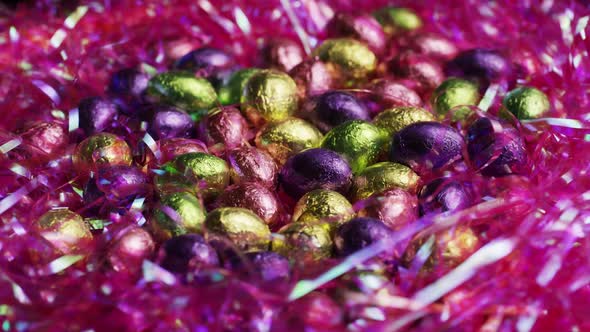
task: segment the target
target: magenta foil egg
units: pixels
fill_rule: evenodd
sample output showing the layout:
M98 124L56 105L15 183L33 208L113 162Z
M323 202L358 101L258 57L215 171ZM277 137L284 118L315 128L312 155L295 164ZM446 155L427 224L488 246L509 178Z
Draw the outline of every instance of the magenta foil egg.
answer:
M86 135L89 135L107 130L112 126L118 115L118 111L116 103L108 99L101 97L92 97L81 100L78 106L79 114L79 125L84 131Z
M355 16L342 13L337 13L328 24L326 28L329 37L351 37L359 40L367 44L372 51L376 54L382 54L385 50L387 42L387 38L379 22L369 15L357 15Z
M27 127L21 135L23 143L23 149L28 153L26 154L34 158L49 158L54 154L64 149L68 142L68 136L64 127L60 124L56 122L37 122Z
M271 38L265 42L261 50L262 65L265 67L271 67L285 72L289 71L302 62L305 57L305 54L301 46L294 40L286 38Z
M120 272L126 272L133 273L139 271L144 260L150 258L155 250L155 244L150 234L145 229L133 224L113 230L113 234L109 235L111 239L108 244L106 251L106 259L110 267L114 270Z
M229 106L214 109L210 111L206 117L200 121L199 128L199 138L205 142L210 148L215 145L225 149L233 149L247 142L248 138L248 123L237 108Z
M415 195L408 192L402 189L395 188L384 192L373 195L367 199L357 202L354 207L359 217L369 217L378 219L393 230L399 229L418 218L418 200Z
M279 202L274 192L262 184L254 182L247 182L227 187L224 191L217 199L215 203L216 207L239 207L251 210L269 225L275 224L279 219Z
M231 168L230 172L233 183L255 182L263 185L269 188L272 188L276 186L278 175L278 166L272 157L267 153L257 148L248 146L244 146L229 152L228 159Z

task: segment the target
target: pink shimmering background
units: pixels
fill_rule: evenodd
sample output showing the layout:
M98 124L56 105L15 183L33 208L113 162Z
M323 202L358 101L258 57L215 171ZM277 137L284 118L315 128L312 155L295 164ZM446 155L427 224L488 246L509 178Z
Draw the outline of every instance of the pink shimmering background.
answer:
M76 256L55 256L45 243L27 232L31 222L61 195L75 194L68 166L58 157L49 163L20 165L7 160L6 153L19 143L18 136L10 132L30 120L58 120L68 124L69 111L84 97L103 94L110 73L121 68L138 65L146 69L164 70L179 56L200 45L212 45L232 52L243 65L255 65L258 43L270 34L293 37L309 49L323 40L322 29L335 11L355 12L370 11L390 3L414 8L425 21L425 30L439 33L453 40L460 48L487 47L508 51L512 60L531 69L531 74L520 83L541 88L549 97L553 106L547 118L521 123L534 168L528 178L473 179L483 192L495 193L476 206L448 216L421 219L397 234L400 242L418 232L431 233L463 222L486 230L483 246L460 266L433 279L405 270L380 291L371 294L362 321L355 328L376 331L515 331L590 330L590 206L590 57L590 9L585 1L389 1L242 0L230 1L120 1L85 1L56 7L51 0L19 5L15 11L0 9L0 294L0 328L11 331L75 331L198 330L205 327L213 331L280 331L301 328L283 309L297 307L289 299L305 295L310 289L337 287L345 282L337 277L356 263L371 257L379 247L358 254L345 261L332 261L325 267L295 273L302 281L270 286L244 282L225 271L212 271L206 286L180 284L171 274L146 260L138 278L101 270L93 259L81 264ZM491 104L498 106L504 93L501 86L497 94L490 90ZM344 330L344 325L333 325L332 331ZM338 314L325 308L327 316Z

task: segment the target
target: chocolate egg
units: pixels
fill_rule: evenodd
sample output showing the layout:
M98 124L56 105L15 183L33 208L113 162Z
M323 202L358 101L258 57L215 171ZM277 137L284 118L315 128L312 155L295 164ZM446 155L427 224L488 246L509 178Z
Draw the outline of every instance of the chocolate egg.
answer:
M336 13L336 15L331 19L326 28L329 37L351 37L359 40L365 43L377 54L382 54L385 50L387 42L386 36L379 22L369 15L362 15L354 16L342 13Z
M298 107L297 87L296 84L290 76L282 72L273 70L262 70L252 75L247 81L244 87L241 99L242 108L247 118L255 124L260 124L265 122L271 122L284 120L294 114Z
M418 201L416 196L403 189L395 188L373 195L365 200L358 202L354 207L358 209L357 214L360 217L369 217L378 219L393 230L397 230L418 218Z
M321 223L309 223L300 222L296 223L292 223L283 227L279 232L279 236L274 237L272 243L272 250L292 259L297 262L302 263L307 261L328 258L332 255L333 244L328 227Z
M307 193L299 199L293 211L292 222L326 222L331 225L336 226L350 219L354 216L354 212L350 203L343 195L335 191L323 189L317 189Z
M481 99L477 85L467 80L456 78L450 78L445 81L439 86L434 91L431 98L431 103L434 110L441 118L448 114L451 109L461 105L476 105ZM468 108L461 108L459 109L455 109L451 117L454 121L465 119L472 111Z
M532 87L519 87L509 92L503 99L503 105L513 114L519 119L534 119L539 118L546 114L549 111L550 105L548 98L542 91Z
M420 97L416 92L400 82L387 79L378 79L371 82L369 88L372 93L370 98L378 103L385 108L403 106L414 106L418 107L422 105L422 101Z
M230 186L226 188L222 194L216 199L216 206L223 207L239 207L248 209L255 213L268 224L271 225L277 222L279 218L279 203L277 198L271 190L262 184L250 182Z
M274 188L276 185L278 177L278 166L269 154L261 150L254 147L245 146L231 151L228 155L228 159L232 169L230 170L232 182L238 184L248 182L255 182L263 185L269 188Z
M377 219L362 217L357 217L345 223L339 227L334 238L334 241L338 254L342 256L346 256L373 244L379 241L389 242L392 241L393 235L393 231L381 221Z
M349 161L353 173L358 173L368 166L375 163L378 159L386 143L386 138L379 128L367 122L356 120L344 123L334 128L328 132L321 143L321 147L327 149L340 153Z
M250 252L245 254L244 260L236 260L234 264L232 264L232 269L238 271L252 274L258 276L261 280L266 281L287 280L290 275L290 264L288 259L277 253L270 251L260 251L258 252Z
M60 251L65 254L74 254L83 252L93 239L88 225L84 221L81 216L67 209L55 209L47 212L38 219L35 228L43 238L49 242Z
M139 169L135 167L122 165L114 165L99 169L97 177L89 179L89 183L84 187L84 200L86 204L94 204L97 199L104 196L107 201L114 203L118 205L127 204L136 197L145 197L151 194L151 187L148 176Z
M248 131L248 123L237 108L229 107L225 107L212 109L209 113L200 123L199 129L201 138L210 146L218 146L225 149L232 149L241 145L247 141Z
M26 128L25 129L21 136L23 143L23 147L31 157L39 157L45 159L51 155L64 149L68 143L68 134L62 125L56 122L36 122Z
M217 95L211 83L205 79L196 77L192 74L183 72L165 72L157 75L151 78L148 85L147 92L148 96L154 101L160 102L176 106L185 110L196 117L200 117L208 110L215 106L217 99Z
M257 68L248 68L246 69L238 70L234 72L228 80L219 90L219 101L224 105L230 105L239 104L245 87L248 80L252 76L261 70Z
M318 147L323 137L320 131L313 125L303 120L296 118L291 118L283 121L269 124L261 129L256 136L255 142L257 147L265 151L281 164L284 164L289 157L301 151L306 149Z
M298 43L293 40L285 38L272 38L267 40L261 50L262 61L265 66L275 68L282 71L287 72L303 61L305 57L304 51Z
M330 69L327 65L320 61L315 59L311 59L302 62L291 70L289 74L297 84L298 98L303 99L307 96L314 96L322 93L339 86L332 69Z
M411 52L403 52L388 63L389 70L398 77L414 80L417 84L416 88L418 93L425 94L440 85L443 81L445 77L443 70L437 62L424 55L418 54Z
M157 113L154 114L149 131L154 139L182 138L186 138L190 137L194 128L194 123L190 115L174 107L163 106L158 109Z
M221 50L210 47L202 47L186 54L175 62L175 68L181 70L194 72L197 77L202 77L207 79L215 85L219 84L225 71L228 71L235 63L231 55Z
M309 109L304 116L314 123L318 128L324 132L328 131L334 127L350 120L370 120L369 114L366 106L353 95L345 92L337 91L330 91L319 96L312 101Z
M142 228L134 224L132 224L120 230L114 235L113 239L109 242L105 258L112 269L119 272L136 272L140 269L144 259L149 259L155 248L154 242L150 234Z
M160 163L165 163L181 155L194 152L198 152L207 153L207 148L205 144L199 140L182 138L171 138L158 141L159 151L161 155Z
M185 234L173 237L164 242L158 254L157 262L164 268L173 273L179 273L196 272L203 268L214 267L218 266L220 262L217 253L213 247L209 245L201 235L197 234Z
M394 34L405 31L409 31L419 29L422 25L422 19L412 10L407 8L395 7L385 7L374 12L373 15L382 26L384 31L388 34Z
M205 223L207 238L213 239L219 236L226 237L232 241L235 246L244 251L260 251L265 250L269 247L271 233L266 223L254 213L247 209L235 207L222 207L214 210L208 215Z
M429 33L421 33L412 37L409 43L408 47L412 50L418 53L440 60L449 60L456 56L458 49L450 40L440 35Z
M419 122L406 127L394 135L390 151L390 160L410 166L415 171L419 173L442 168L462 158L462 152L465 145L463 138L459 132L450 126L434 122Z
M454 211L463 209L472 205L474 200L473 195L473 191L469 183L467 183L443 178L439 178L432 181L423 187L419 194L420 206L420 213L423 215L429 213L438 213L448 211Z
M365 168L354 177L351 196L355 200L365 199L374 194L395 188L400 188L412 192L416 191L420 178L411 168L401 164L389 162L381 162Z
M191 183L195 185L197 192L201 192L205 200L217 197L229 183L229 169L227 163L222 159L212 155L204 153L195 152L182 155L177 157L169 163L169 168L171 174L178 173L183 176Z
M130 165L132 162L131 150L129 146L124 140L113 134L107 133L99 133L85 139L77 145L72 156L73 163L78 172L85 173L91 171L95 171L102 166L111 165Z
M81 100L78 106L79 114L79 125L87 135L89 135L104 131L110 127L116 119L118 112L117 105L112 101L108 99L100 97L92 97Z
M279 181L280 185L285 192L294 199L298 199L306 193L316 189L328 189L343 193L347 192L352 179L351 169L346 160L337 153L326 149L317 148L306 150L288 159L282 168L279 175Z
M159 203L153 212L149 221L151 229L155 237L160 240L166 240L176 236L188 233L198 233L202 232L205 219L205 210L199 200L193 195L187 192L175 192L162 195Z
M528 170L528 158L525 144L521 136L517 130L503 125L497 121L489 118L479 118L470 125L467 131L467 150L470 158L475 167L481 170L482 174L489 176L500 176L514 174L525 174Z
M314 55L322 61L332 64L337 68L338 75L353 80L361 80L365 79L375 71L377 66L377 59L375 55L365 44L350 38L339 38L335 39L329 39L325 41L314 51Z
M384 131L390 139L395 134L404 128L414 123L421 122L435 121L434 115L428 111L420 107L415 107L409 106L407 107L397 107L385 110L377 115L373 120L373 124Z
M508 59L497 50L478 48L464 51L459 54L447 64L445 70L448 76L453 76L473 78L480 80L484 88L489 82L508 77L512 72L512 66Z
M111 94L125 96L130 96L139 98L147 87L149 80L149 75L133 68L127 68L115 72L111 77L108 90Z

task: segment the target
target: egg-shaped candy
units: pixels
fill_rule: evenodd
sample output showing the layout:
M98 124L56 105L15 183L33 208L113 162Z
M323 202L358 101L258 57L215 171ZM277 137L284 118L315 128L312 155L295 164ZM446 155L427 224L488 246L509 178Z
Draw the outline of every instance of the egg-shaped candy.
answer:
M503 99L503 105L515 116L519 119L535 119L543 116L549 111L550 105L548 98L542 91L533 87L519 87L509 92Z
M303 99L307 96L315 96L334 88L341 87L336 78L333 68L322 62L316 59L312 59L304 61L292 69L289 74L297 84L297 94L300 99Z
M182 138L171 138L169 139L165 139L158 141L158 146L159 150L160 158L159 162L162 164L172 160L177 157L184 154L196 152L207 153L208 151L206 145L202 142L198 140L194 139Z
M269 124L261 129L256 136L255 142L257 147L267 152L280 164L284 164L289 157L305 149L314 148L319 146L323 137L322 133L314 126L308 122L297 118L291 118L283 121Z
M184 138L188 138L193 134L194 126L194 122L190 115L175 107L161 106L154 115L151 122L151 125L148 131L154 139Z
M275 224L279 219L279 202L274 192L262 184L254 182L247 182L231 186L226 188L216 201L216 206L223 207L239 207L248 209L255 213L268 224L271 225Z
M78 106L79 116L79 125L85 133L86 135L90 135L107 130L113 123L116 119L118 114L118 107L114 101L101 97L92 97L81 100Z
M284 38L271 38L265 42L262 48L261 47L262 62L265 66L277 69L282 71L287 72L302 62L305 57L305 53L299 44L292 39Z
M84 252L86 248L92 241L92 234L89 227L84 221L80 215L67 209L61 208L48 211L38 219L34 227L38 233L60 251L65 254L75 254Z
M302 263L304 262L328 258L332 255L333 247L333 243L330 234L330 229L321 223L311 223L297 222L284 226L279 232L279 236L274 237L272 243L272 250L292 259L297 262Z
M269 188L275 187L278 179L278 167L271 155L260 149L248 146L244 146L233 150L228 153L228 158L231 168L230 173L232 182L238 184L248 182L255 182L263 185Z
M233 149L248 141L248 124L246 120L238 109L233 107L228 106L219 108L212 109L206 117L201 120L199 127L200 138L208 144L206 145L226 149Z
M369 84L369 89L371 92L370 99L376 101L381 107L386 108L405 106L412 106L419 107L423 104L420 95L410 88L399 81L388 79L376 79Z
M208 200L217 197L229 183L229 169L227 164L223 159L209 154L196 152L182 155L177 157L168 164L166 168L171 175L177 174L181 175L192 184L195 185L196 191L201 193L204 199Z
M223 79L234 65L236 63L231 55L219 49L211 47L201 47L186 54L176 61L175 68L180 70L194 72L195 76L206 78L216 86L220 84Z
M373 120L373 124L381 129L390 137L409 125L419 122L435 121L434 115L428 111L420 107L406 106L408 107L398 107L387 109L378 114Z
M239 104L245 87L248 79L261 70L257 68L247 68L245 69L238 70L233 73L228 80L219 90L219 100L222 105L230 105Z
M133 224L119 229L114 232L106 250L105 258L108 264L114 271L134 273L140 269L144 259L149 259L155 249L155 244L150 234L145 229Z
M313 53L322 61L326 62L335 66L339 76L349 79L353 81L363 80L369 77L376 70L377 64L377 59L374 53L364 44L356 40L349 38L339 38L335 39L329 39L323 42Z
M370 120L368 109L364 104L353 95L349 93L341 91L329 91L313 99L304 107L303 114L304 117L310 119L318 128L324 132L328 131L334 127L351 120Z
M175 106L185 110L197 118L201 117L208 110L215 106L217 99L217 94L210 82L203 78L196 77L192 74L184 72L165 72L152 77L149 82L147 90L146 90L150 100Z
M81 173L86 173L90 171L95 171L99 168L106 165L130 165L132 162L131 150L128 144L121 138L113 134L107 133L99 133L85 139L77 145L72 156L74 167Z
M461 105L476 105L480 100L479 90L477 85L467 80L456 78L450 78L445 81L439 86L434 91L431 98L431 103L434 110L441 118L448 114L451 109ZM470 108L462 108L460 109L455 109L451 119L456 120L461 120L467 117L470 113Z
M335 236L334 241L338 254L342 256L346 256L364 248L379 241L384 241L386 244L392 241L393 235L393 230L388 227L381 221L377 219L362 217L357 217L341 225L337 231Z
M127 96L139 98L147 87L150 78L149 75L133 68L125 68L114 73L111 77L108 89L111 94L118 96Z
M510 78L513 70L512 65L509 61L500 51L493 49L476 48L464 51L458 54L454 59L447 63L445 70L448 75L476 79L481 83L483 88L491 82L506 78Z
M64 150L68 143L68 135L66 130L59 122L36 122L26 127L20 136L23 144L16 149L24 151L27 158L46 160L55 154Z
M358 15L354 16L343 13L337 13L328 23L326 30L329 37L349 37L357 39L367 44L375 54L382 54L385 50L387 42L386 36L379 22L369 15Z
M335 227L340 224L350 219L354 216L354 212L350 203L343 195L335 191L323 189L317 189L307 193L299 199L293 211L292 222L327 222Z
M381 162L366 168L354 177L351 196L355 200L365 199L374 194L395 188L400 188L411 192L415 192L419 183L420 177L409 167L402 164L390 162Z
M415 195L403 189L395 188L371 196L367 199L356 203L357 215L360 217L368 217L375 218L380 220L389 227L395 230L399 229L418 218L418 201Z
M170 238L163 243L158 254L157 262L164 268L173 273L181 273L194 272L204 268L218 266L220 262L216 251L212 246L208 244L202 236L198 234L185 234Z
M438 178L425 185L421 190L419 195L420 205L420 213L425 214L434 212L435 213L460 210L468 207L472 205L474 201L473 193L473 189L469 183L442 178Z
M256 276L266 282L270 282L280 280L287 280L290 275L290 264L287 258L275 252L269 251L260 251L256 252L250 252L245 254L243 260L237 259L232 263L232 270L237 271Z
M374 12L373 15L382 26L385 32L390 35L406 31L410 31L418 29L423 25L421 18L412 10L408 8L398 7L385 7Z
M252 75L247 81L244 87L241 99L241 107L248 119L253 123L259 125L265 122L271 122L285 120L294 114L298 107L298 103L297 88L296 84L290 76L282 72L274 70L262 70Z
M176 236L188 233L202 233L205 216L205 210L199 200L193 195L187 192L175 192L162 195L159 202L156 206L149 221L151 229L155 237L160 240L166 240Z
M246 252L266 250L269 246L271 233L265 222L253 212L247 209L235 207L222 207L214 210L208 215L205 223L207 239L214 239L220 236L225 237L232 241L235 246Z

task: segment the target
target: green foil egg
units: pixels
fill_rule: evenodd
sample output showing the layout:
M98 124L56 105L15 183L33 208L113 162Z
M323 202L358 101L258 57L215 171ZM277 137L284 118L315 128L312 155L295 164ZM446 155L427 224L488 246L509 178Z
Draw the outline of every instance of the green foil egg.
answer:
M390 162L381 162L368 167L354 177L351 197L356 201L367 198L373 194L382 192L390 189L397 188L403 189L411 192L415 192L419 183L420 177L410 168L401 164Z
M419 122L436 121L434 115L428 111L420 107L408 106L403 107L398 107L387 109L378 114L373 120L373 124L385 132L386 136L390 138L396 133L407 126Z
M199 117L205 114L210 109L216 105L217 99L216 91L209 81L203 78L194 77L194 74L183 72L166 72L155 75L149 82L147 89L147 94L156 101L176 106L185 110L195 117Z
M131 165L132 161L131 149L128 144L124 140L113 134L107 133L98 133L87 138L77 145L72 156L72 160L75 168L80 172L96 171L97 168L103 165Z
M333 242L331 237L329 228L322 223L295 222L285 226L279 231L279 236L274 237L272 243L272 250L276 252L292 259L298 262L328 258L332 255L333 247Z
M322 133L312 124L298 118L291 118L280 122L272 123L262 128L256 136L255 142L257 147L265 151L281 164L284 164L289 157L303 150L311 148L315 148L319 146L323 137Z
M239 103L243 93L244 89L249 78L261 70L257 68L248 68L234 72L226 84L220 88L219 93L219 98L220 102L224 105L230 105Z
M374 164L378 159L383 150L386 145L387 138L381 130L373 124L359 120L355 120L346 122L334 128L328 132L321 143L321 147L337 152L344 156L348 161L354 174L358 173L368 166Z
M339 38L335 39L330 39L325 41L314 51L314 55L318 57L322 61L334 65L341 76L355 80L365 79L373 73L377 67L377 58L373 52L364 44L354 39L348 38Z
M509 92L503 100L503 105L519 119L535 119L541 117L549 111L550 103L546 95L541 91L532 87L519 87Z
M260 124L266 122L272 122L285 120L295 113L298 107L298 91L295 81L288 75L282 72L274 70L260 70L252 75L246 82L241 98L242 110L248 119L255 124Z
M201 233L205 219L205 210L199 200L193 195L187 192L175 192L162 195L160 202L154 210L150 222L150 227L155 237L160 240L166 240L172 237L188 233Z
M299 199L294 209L292 220L294 222L327 222L332 228L350 219L354 216L354 211L350 202L342 195L335 191L322 189L318 189L307 193Z
M236 207L222 207L214 210L208 215L205 222L206 232L208 239L215 238L219 236L226 237L232 241L239 249L246 251L261 251L268 250L270 242L271 234L267 225L260 217L250 210Z
M445 81L435 89L431 98L431 103L434 110L439 117L444 118L452 108L462 105L477 105L481 98L478 88L476 84L467 80L456 78L450 78ZM466 118L472 111L466 107L464 108L455 109L453 114L452 119L456 121Z
M194 152L179 156L174 159L164 167L167 172L172 175L181 175L190 183L196 186L195 190L201 193L204 199L207 200L214 198L220 194L229 183L230 171L226 162L220 158L210 154L198 152Z
M92 234L88 226L80 215L64 208L51 210L42 215L37 221L36 228L40 235L62 252L65 254L79 253L85 245L89 244L92 239Z
M403 31L419 29L423 25L421 18L412 10L407 8L393 7L386 7L374 12L373 15L382 26L385 33L391 35Z

